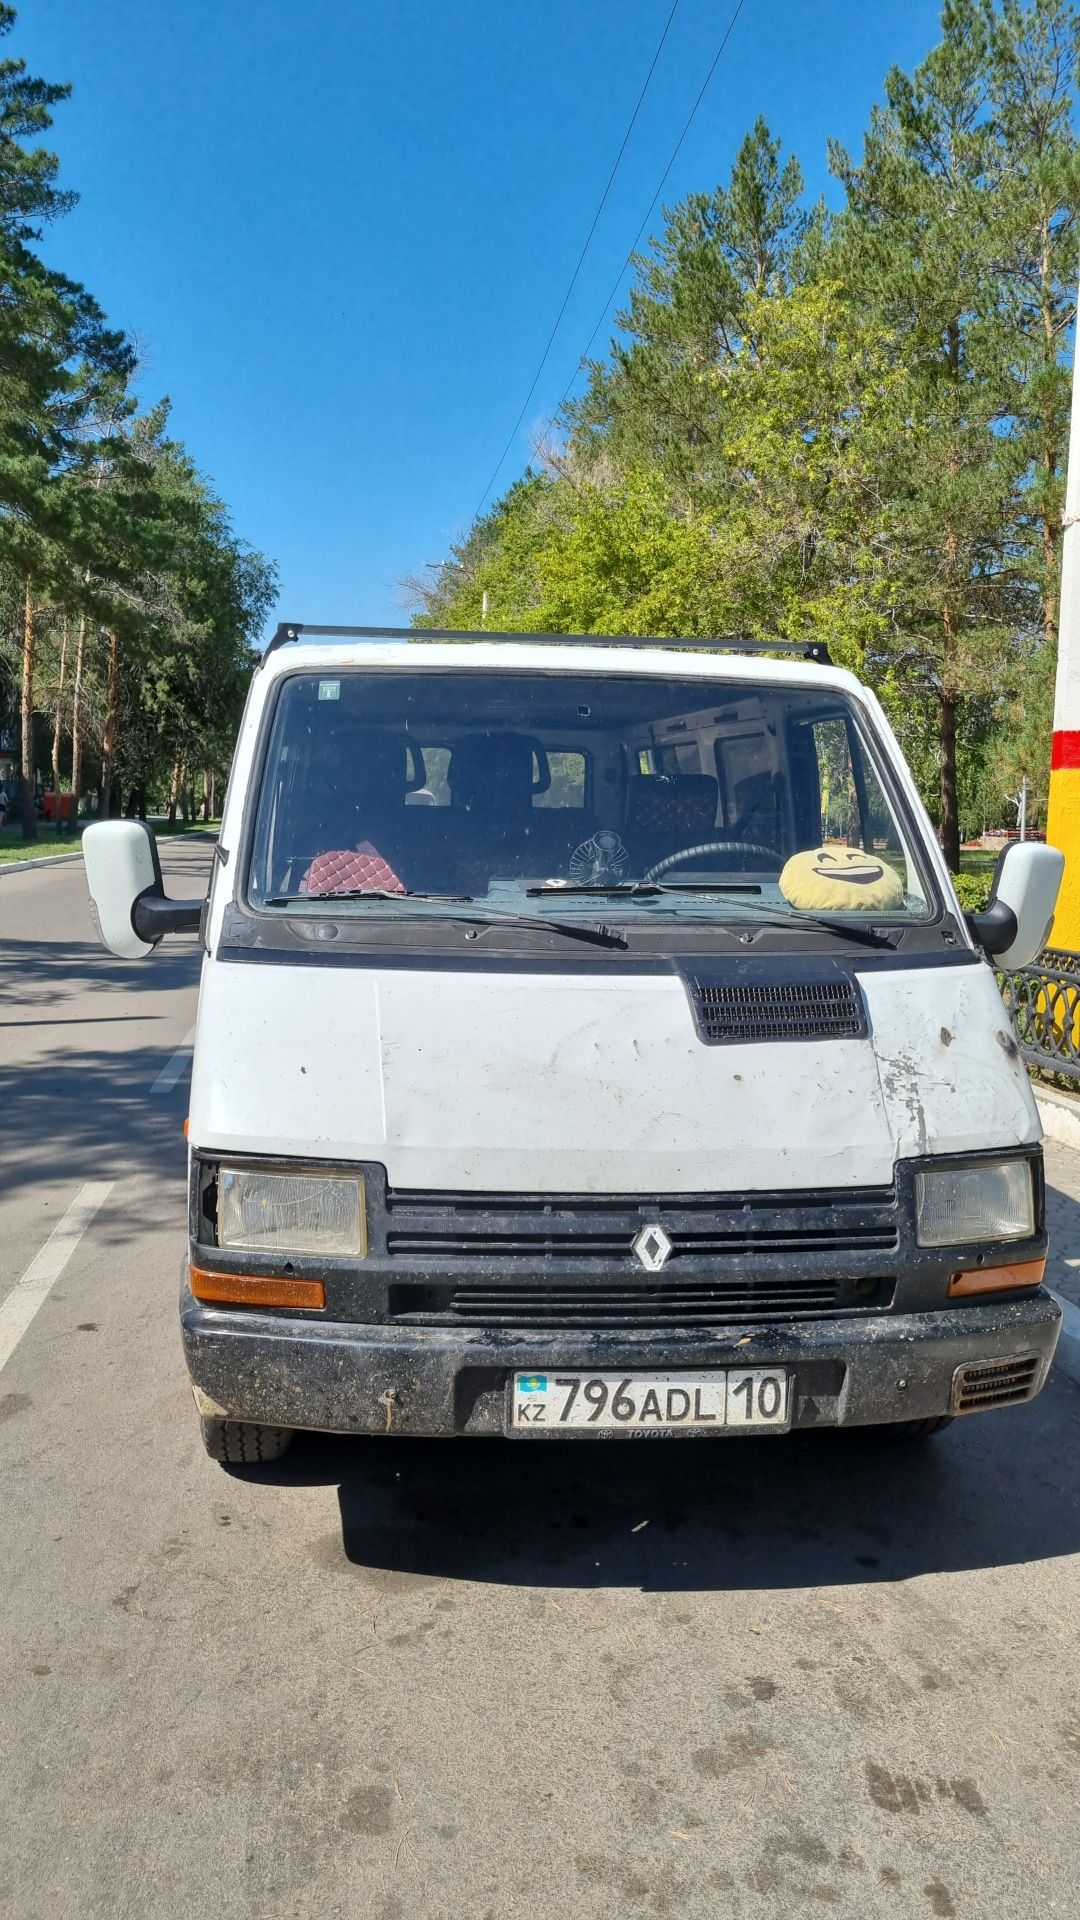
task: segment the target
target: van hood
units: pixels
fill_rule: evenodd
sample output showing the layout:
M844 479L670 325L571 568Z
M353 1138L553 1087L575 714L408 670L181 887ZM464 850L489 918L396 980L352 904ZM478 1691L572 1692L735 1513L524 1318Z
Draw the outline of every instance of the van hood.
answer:
M1030 1144L1041 1137L1035 1104L993 975L984 963L856 968L869 1013L869 1037L707 1045L698 1036L685 984L677 975L357 968L204 961L189 1113L191 1143L206 1151L381 1163L394 1187L511 1192L667 1194L885 1185L898 1157Z

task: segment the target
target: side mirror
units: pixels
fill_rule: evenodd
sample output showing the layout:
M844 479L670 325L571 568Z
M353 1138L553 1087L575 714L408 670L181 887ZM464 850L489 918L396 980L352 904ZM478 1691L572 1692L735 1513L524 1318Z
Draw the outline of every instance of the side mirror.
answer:
M1064 855L1056 849L1038 842L1013 842L1003 850L996 869L990 901L985 909L965 916L974 939L1002 970L1008 971L1030 966L1049 939L1064 867Z
M166 932L198 931L203 901L172 901L165 896L156 842L151 829L142 821L110 821L93 823L83 831L82 847L92 909L102 941L118 958L140 959L150 952Z

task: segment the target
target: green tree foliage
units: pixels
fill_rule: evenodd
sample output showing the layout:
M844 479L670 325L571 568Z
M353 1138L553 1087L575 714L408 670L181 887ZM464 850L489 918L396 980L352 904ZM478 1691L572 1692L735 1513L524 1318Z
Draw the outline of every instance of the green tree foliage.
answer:
M801 169L760 119L740 147L729 182L667 211L663 232L643 257L608 360L590 366L586 392L566 410L562 438L417 591L419 620L452 627L474 625L486 590L494 625L523 629L820 637L877 687L895 720L954 867L962 834L1010 817L1006 794L1027 772L1036 804L1045 796L1069 392L1068 339L1075 315L1080 155L1072 125L1080 20L1069 0L946 0L939 42L911 74L891 71L856 158L833 146L830 165L845 198L836 215L804 204Z
M206 782L224 776L252 658L252 645L275 592L273 568L233 536L225 508L179 443L166 437L167 404L139 413L134 350L85 288L44 264L37 249L43 227L68 211L76 197L58 186L58 158L39 144L68 88L28 76L22 60L0 60L0 721L17 694L21 714L22 812L26 837L36 833L35 784L46 751L55 775L69 771L77 794L88 771L98 774L101 805L108 811L119 782L145 794L198 771ZM0 38L15 25L14 8L0 3Z

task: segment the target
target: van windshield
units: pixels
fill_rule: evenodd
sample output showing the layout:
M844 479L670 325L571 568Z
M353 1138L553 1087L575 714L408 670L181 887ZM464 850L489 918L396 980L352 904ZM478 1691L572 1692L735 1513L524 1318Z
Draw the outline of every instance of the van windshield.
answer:
M934 911L910 826L902 825L878 751L852 706L834 690L650 675L345 670L287 676L279 687L259 799L247 895L257 909L318 911L321 900L357 911L449 911L462 899L519 915L596 911L589 898L616 895L625 914L797 919L802 913L924 920Z

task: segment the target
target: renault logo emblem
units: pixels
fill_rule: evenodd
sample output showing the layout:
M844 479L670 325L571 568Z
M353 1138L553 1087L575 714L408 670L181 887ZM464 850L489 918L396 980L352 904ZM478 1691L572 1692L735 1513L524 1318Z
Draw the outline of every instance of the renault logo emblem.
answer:
M651 1272L658 1272L664 1267L672 1251L672 1243L660 1225L654 1223L643 1226L632 1243L632 1249L645 1269Z

